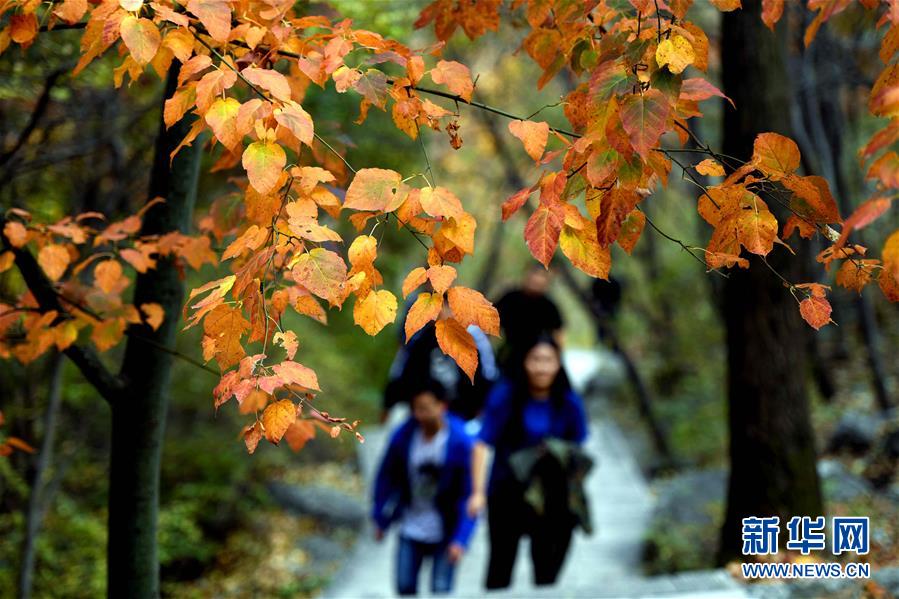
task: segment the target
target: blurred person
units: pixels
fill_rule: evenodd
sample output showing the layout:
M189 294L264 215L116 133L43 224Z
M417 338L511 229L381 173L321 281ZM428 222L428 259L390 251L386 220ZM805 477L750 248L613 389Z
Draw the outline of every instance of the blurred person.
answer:
M562 365L559 344L551 334L543 333L521 348L518 356L511 361L509 371L490 393L482 419L482 426L473 451L473 488L468 515L475 516L487 505L490 551L486 582L488 590L509 587L520 539L524 534L530 536L534 581L538 585L553 584L565 560L575 525L580 524L589 532L589 517L581 483L591 460L579 449L587 435L587 422L581 398L573 391ZM485 488L489 445L495 450L488 484Z
M416 595L419 571L426 557L431 561L431 591L436 594L452 592L455 569L464 552L475 525L476 519L469 517L466 507L471 491L472 440L464 431L462 421L447 411L445 391L436 381L423 381L411 394L411 417L394 431L376 475L372 515L376 528L376 539L380 541L389 527L396 523L399 533L395 575L397 593L401 595Z
M431 380L439 382L446 391L449 411L466 421L470 421L478 416L483 408L487 394L499 375L494 352L487 335L476 325L469 325L467 329L474 339L478 352L478 364L473 383L458 366L454 360L440 349L436 337L436 326L433 321L428 323L398 349L383 396L381 421L385 422L390 409L395 405L409 401L411 391L419 387L422 381ZM476 423L469 422L467 429L472 434L476 434ZM448 306L444 305L440 317L452 315Z
M499 313L504 342L500 352L500 362L504 365L514 356L520 353L520 348L528 344L541 333L548 333L554 336L557 342L561 345L562 339L563 320L557 306L547 295L552 278L550 271L539 264L534 264L528 269L519 288L508 291L496 302L495 307Z

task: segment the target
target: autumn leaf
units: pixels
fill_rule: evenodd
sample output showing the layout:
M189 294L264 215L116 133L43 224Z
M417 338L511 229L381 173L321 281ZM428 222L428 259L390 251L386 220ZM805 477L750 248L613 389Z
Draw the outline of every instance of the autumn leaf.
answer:
M682 73L686 67L693 63L695 59L695 53L693 47L687 39L680 35L675 34L661 41L657 47L655 56L659 67L667 67L670 72L676 74Z
M811 326L817 330L830 322L832 309L830 304L825 297L812 296L805 299L800 302L800 313L803 319Z
M146 323L155 331L161 326L165 318L165 313L161 305L157 303L145 303L140 305L140 311L144 314Z
M313 370L299 363L288 360L274 366L273 370L279 382L284 385L296 385L314 391L320 390L316 374Z
M242 104L234 98L229 97L216 99L205 113L204 117L205 121L210 127L215 137L229 150L234 151L244 138L237 128L237 117Z
M282 332L280 331L275 333L273 337L273 342L280 345L285 349L287 358L289 360L293 360L298 349L299 344L296 334L290 330Z
M356 210L371 211L383 211L393 199L395 191L399 186L402 178L400 174L392 170L375 168L359 169L355 175L352 182L347 190L344 203L344 207Z
M270 442L277 445L289 428L296 421L296 405L290 400L285 399L273 403L266 407L261 417L261 420L265 434L265 438Z
M639 209L635 209L628 215L622 223L619 235L616 241L619 245L627 254L631 254L645 227L646 218L643 212Z
M601 247L597 239L595 227L589 225L579 231L565 224L560 235L560 246L563 253L575 267L591 276L608 280L611 264L611 258L610 251L608 246Z
M500 336L500 319L498 311L485 296L476 290L465 287L457 286L449 289L447 293L448 302L454 318L463 326L476 325L486 334L494 336Z
M105 260L98 263L94 270L95 285L105 293L109 294L117 291L121 291L120 282L123 277L123 271L119 262L115 260Z
M656 146L665 127L670 110L669 100L659 90L652 88L643 93L631 94L622 102L620 112L621 124L628 136L631 144L634 149L644 160L648 160L651 151Z
M187 5L187 10L197 17L213 39L218 42L227 42L231 29L231 13L230 0L188 0Z
M274 98L283 102L295 104L291 102L291 90L287 79L283 74L271 69L264 69L253 66L249 66L241 71L242 77L256 86L268 92ZM309 122L311 127L311 118Z
M275 109L274 114L275 120L281 125L289 130L300 141L308 146L312 146L314 135L314 126L311 116L304 110L300 104L292 101L286 101L283 106Z
M774 32L775 25L780 19L782 15L784 7L784 0L762 0L762 19L766 26Z
M277 143L258 141L249 145L244 152L242 158L242 164L246 171L250 182L254 189L261 194L267 194L277 188L283 168L286 164L286 155L283 149Z
M150 62L156 54L161 43L161 37L158 29L154 23L148 19L128 15L121 21L120 30L122 39L135 61L142 66Z
M633 211L640 199L639 195L636 191L618 187L614 187L603 195L600 201L600 213L596 220L596 238L600 247L607 247L617 239L620 233L623 221Z
M386 326L395 321L397 310L397 301L395 296L387 290L371 290L362 300L357 299L354 308L354 321L369 335L374 336Z
M428 271L422 267L417 267L408 274L404 280L402 287L403 297L405 298L416 289L428 280Z
M860 294L864 287L871 281L874 270L880 262L879 260L867 259L851 260L847 259L842 264L836 275L836 284L848 289L853 290Z
M415 301L407 313L404 327L405 337L407 343L424 325L438 317L443 306L443 294L435 293L422 292L417 296Z
M301 450L307 442L315 437L316 428L314 424L308 420L298 419L292 423L285 433L284 437L292 451L297 452Z
M557 246L563 223L563 217L561 208L554 204L541 203L529 219L525 227L525 240L532 255L545 266L548 267Z
M474 87L471 78L470 70L466 66L454 61L447 61L441 60L437 64L430 72L431 77L434 82L438 84L445 84L452 94L456 94L466 101L470 101Z
M16 221L9 220L4 226L3 231L4 236L8 239L11 246L15 248L21 248L28 242L28 230L24 225Z
M319 297L333 303L341 296L340 289L347 279L347 267L342 258L334 252L323 248L315 248L300 256L292 270L294 280Z
M259 422L256 422L244 430L243 436L246 447L249 454L253 454L257 448L258 444L262 437L261 427Z
M509 131L512 135L521 140L528 155L534 160L538 162L543 155L548 139L550 129L548 123L544 122L538 122L514 120L508 124Z
M757 136L754 142L753 149L752 163L761 171L774 180L778 180L792 173L800 166L800 153L798 147L794 141L776 133L762 133Z
M58 244L49 244L40 249L38 253L38 263L51 281L58 281L65 272L71 260L70 255L66 247Z
M432 287L436 293L441 294L445 292L456 278L457 274L457 270L453 267L448 265L437 265L429 267L427 271L427 275Z
M448 218L461 216L464 212L460 200L449 190L442 187L426 188L421 189L419 198L421 205L425 212L431 216Z
M207 315L204 321L204 331L207 336L214 340L214 357L223 371L241 360L246 354L240 339L250 328L250 324L244 317L241 310L229 305L222 304L218 306Z
M695 166L695 170L701 175L708 176L721 177L725 175L725 171L722 165L713 159L709 158L705 159Z
M438 320L436 324L436 336L439 347L442 351L453 359L473 383L478 364L478 354L476 345L473 338L463 325L453 318Z
M766 255L772 250L778 230L778 225L775 217L759 199L757 208L742 209L736 219L737 235L739 241L747 251L759 255Z

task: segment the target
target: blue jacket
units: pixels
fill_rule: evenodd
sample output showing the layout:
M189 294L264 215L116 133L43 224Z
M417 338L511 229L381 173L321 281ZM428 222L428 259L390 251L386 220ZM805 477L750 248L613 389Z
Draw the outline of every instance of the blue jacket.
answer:
M444 537L442 544L457 543L466 547L477 521L467 515L467 502L471 492L471 457L473 442L464 430L464 423L458 418L447 412L448 435L445 461L440 472L435 502L443 523ZM402 516L411 499L408 465L412 439L418 423L411 417L393 433L375 479L372 517L379 528L385 530Z

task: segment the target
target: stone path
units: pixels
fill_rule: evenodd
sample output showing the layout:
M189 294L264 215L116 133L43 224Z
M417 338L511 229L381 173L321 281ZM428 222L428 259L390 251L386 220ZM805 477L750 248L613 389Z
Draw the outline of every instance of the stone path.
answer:
M744 589L722 571L698 572L679 575L648 578L640 574L641 543L650 518L653 498L621 431L610 419L593 414L586 449L598 463L587 482L596 531L589 537L577 530L566 564L555 587L538 589L532 586L527 541L521 543L512 587L507 591L485 594L490 597L605 598L669 598L724 599L748 597ZM395 534L380 544L374 541L370 530L365 530L352 553L325 593L323 597L346 599L380 598L393 596L393 560L395 553ZM488 551L486 521L482 519L468 551L457 572L455 597L483 597L485 593L482 586ZM574 350L566 352L565 361L575 385L580 387L603 363L594 353ZM363 472L369 480L384 449L388 427L368 431L360 455ZM420 590L427 594L429 575L425 567L419 582Z

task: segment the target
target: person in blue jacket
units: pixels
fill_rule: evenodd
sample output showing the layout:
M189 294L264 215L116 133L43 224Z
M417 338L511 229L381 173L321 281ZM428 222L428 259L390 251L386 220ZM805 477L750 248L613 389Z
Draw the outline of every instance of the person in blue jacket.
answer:
M538 514L524 496L529 484L516 478L510 459L517 451L540 446L551 437L579 445L587 437L587 422L581 398L573 391L562 365L559 345L551 333L542 333L520 346L520 353L511 360L507 374L490 392L482 419L482 426L473 451L473 490L468 513L475 517L487 504L490 550L486 581L488 590L509 587L520 539L524 534L530 537L534 580L537 585L553 584L565 560L576 521L568 508L568 489L564 473L560 471L541 472L544 510ZM489 481L485 489L488 446L493 446L494 454Z
M448 593L452 591L455 566L462 557L475 525L475 519L468 516L467 505L471 492L472 439L465 433L463 421L447 411L445 390L436 381L424 380L411 395L412 416L394 431L376 476L372 517L376 527L376 538L380 541L389 527L395 523L400 531L396 567L396 587L399 595L413 595L417 593L418 574L425 558L432 559L432 593Z

